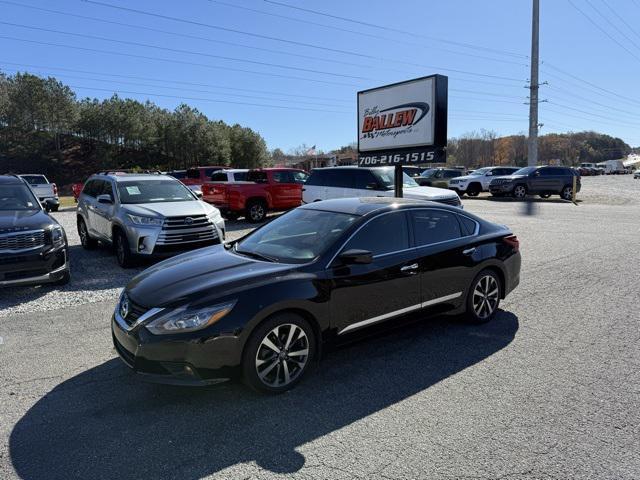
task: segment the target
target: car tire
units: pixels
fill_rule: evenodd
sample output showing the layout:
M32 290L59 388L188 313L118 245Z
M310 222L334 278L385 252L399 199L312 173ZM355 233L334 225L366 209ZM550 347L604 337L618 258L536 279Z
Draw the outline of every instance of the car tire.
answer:
M134 257L130 250L129 242L125 234L120 230L118 229L113 232L113 244L115 251L117 261L121 268L131 268L134 264Z
M467 195L471 197L475 197L478 196L482 189L481 188L477 183L472 183L474 184L469 185L466 191Z
M95 248L97 244L97 241L91 237L89 233L84 219L80 218L77 220L77 224L78 234L79 234L82 247L87 250L91 250Z
M541 198L546 199L550 197L552 195L548 193L544 193L539 195L540 197Z
M53 283L53 285L58 286L62 286L67 285L70 281L70 271L66 270L63 275L63 277Z
M564 187L560 193L560 197L565 200L572 201L573 187L568 185Z
M242 364L243 380L250 388L263 393L277 394L289 390L299 383L311 368L316 357L316 335L309 322L297 314L288 312L274 315L259 325L252 333L244 350Z
M50 209L51 212L58 212L59 208L59 205L54 205L56 206L51 206Z
M517 184L514 188L512 193L513 197L519 200L523 200L526 198L527 194L527 190L526 186L522 184Z
M265 202L261 200L251 200L247 205L246 210L245 217L249 222L254 223L259 223L265 220L267 213L267 208Z
M488 322L495 314L499 307L502 290L502 285L499 277L493 270L485 269L480 272L474 279L469 289L466 302L466 308L467 318L470 323L479 324Z

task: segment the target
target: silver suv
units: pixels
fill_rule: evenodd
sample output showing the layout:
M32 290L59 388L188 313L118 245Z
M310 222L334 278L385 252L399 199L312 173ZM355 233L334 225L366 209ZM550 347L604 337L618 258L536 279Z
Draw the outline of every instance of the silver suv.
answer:
M155 174L114 174L104 173L91 176L86 182L78 200L77 217L78 232L84 249L93 249L98 241L114 246L118 263L125 268L131 266L137 257L164 257L189 250L220 243L225 239L225 224L218 209L202 201L189 189L173 177Z

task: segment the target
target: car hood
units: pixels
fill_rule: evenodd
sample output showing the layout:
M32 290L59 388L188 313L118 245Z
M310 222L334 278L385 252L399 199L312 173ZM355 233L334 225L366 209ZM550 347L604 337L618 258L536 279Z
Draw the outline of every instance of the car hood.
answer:
M421 200L432 200L447 199L459 196L451 190L440 188L424 186L417 187L403 188L403 195L405 198Z
M462 176L456 177L449 179L452 180L461 180L466 181L470 180L479 179L483 177L483 175L474 175L476 176L470 175L464 175Z
M0 211L0 234L21 231L43 229L51 226L57 223L56 221L42 210L10 211Z
M171 217L176 216L194 216L208 214L216 209L210 205L201 201L187 201L183 202L164 202L140 204L126 204L122 206L127 212L134 215Z
M147 308L173 306L194 301L206 301L238 292L265 282L273 282L277 277L293 269L293 265L259 261L232 253L221 244L177 256L159 263L141 273L132 279L126 287L126 291L132 301Z

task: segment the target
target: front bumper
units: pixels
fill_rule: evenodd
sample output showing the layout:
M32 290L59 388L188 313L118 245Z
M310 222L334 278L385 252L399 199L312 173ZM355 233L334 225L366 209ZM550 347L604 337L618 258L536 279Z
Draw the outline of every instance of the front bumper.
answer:
M220 383L238 375L242 350L239 338L234 336L204 336L203 331L173 335L153 335L141 324L132 328L115 312L111 321L112 339L116 350L123 362L144 380L156 383L191 386L204 386Z
M513 191L514 185L510 183L505 184L496 185L490 184L489 189L490 193L497 193L499 194L510 193Z
M69 263L67 247L63 247L56 250L45 251L37 253L4 255L0 256L0 287L37 285L56 282L61 280L69 270Z

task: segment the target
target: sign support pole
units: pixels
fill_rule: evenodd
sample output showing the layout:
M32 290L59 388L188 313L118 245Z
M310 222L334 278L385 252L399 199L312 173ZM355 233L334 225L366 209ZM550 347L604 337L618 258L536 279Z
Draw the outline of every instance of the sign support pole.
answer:
M394 183L395 191L394 196L397 198L403 198L403 172L402 165L395 165L394 170Z

